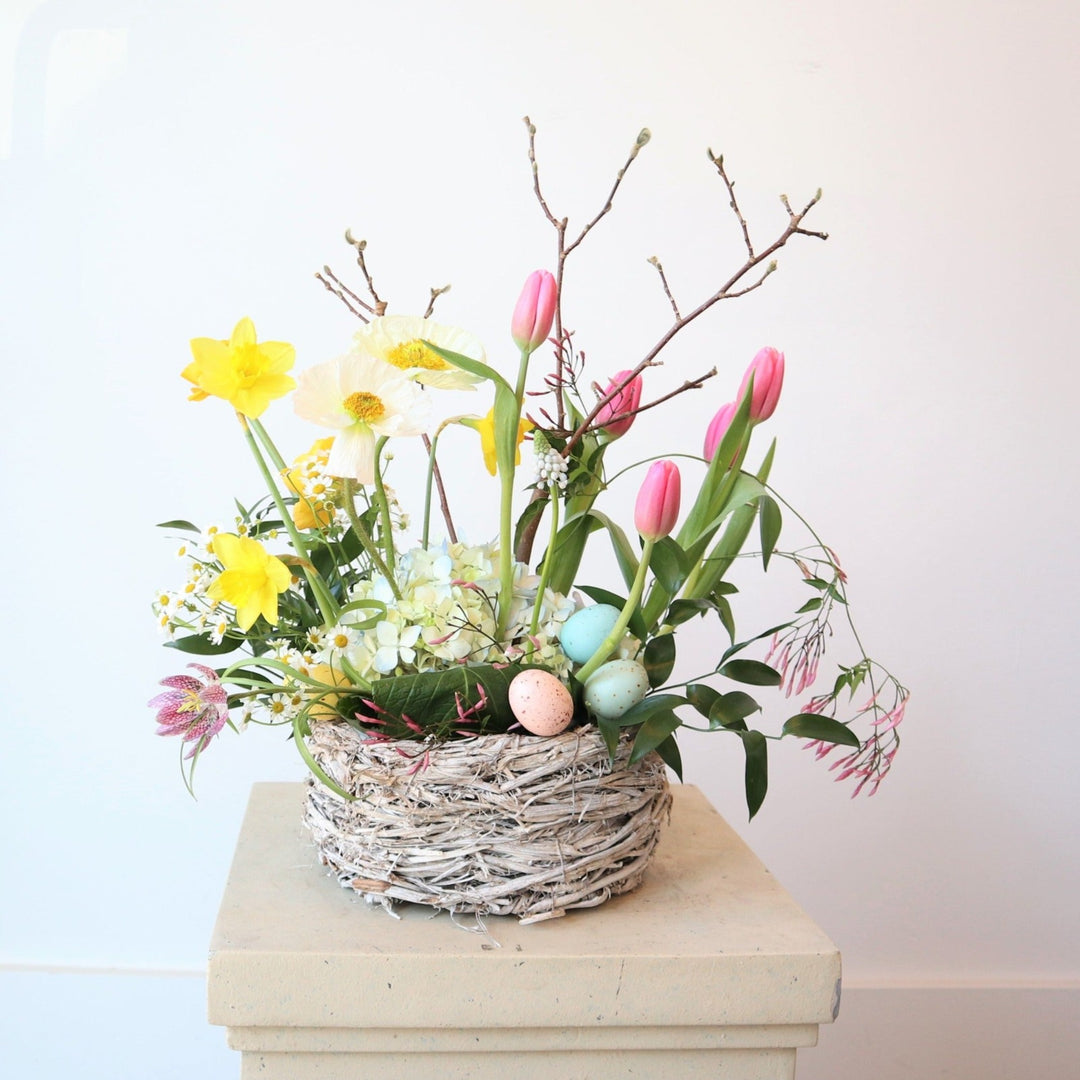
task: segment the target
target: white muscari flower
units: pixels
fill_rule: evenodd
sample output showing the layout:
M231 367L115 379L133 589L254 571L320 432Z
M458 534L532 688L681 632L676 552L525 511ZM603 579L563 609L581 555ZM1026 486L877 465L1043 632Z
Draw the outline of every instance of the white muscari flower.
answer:
M413 380L427 386L443 389L472 389L480 378L453 366L428 347L427 342L479 361L485 361L485 352L479 340L465 330L444 326L424 317L391 315L374 318L354 336L354 343L365 351L405 373Z

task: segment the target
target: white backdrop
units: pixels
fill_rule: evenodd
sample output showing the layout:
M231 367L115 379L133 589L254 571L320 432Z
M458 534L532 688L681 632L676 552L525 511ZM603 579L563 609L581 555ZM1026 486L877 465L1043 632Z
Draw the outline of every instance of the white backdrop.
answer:
M199 973L250 782L303 776L298 757L278 732L225 733L200 762L194 803L181 786L175 745L156 738L147 700L181 657L161 649L148 600L181 573L156 520L225 521L259 483L224 405L189 405L180 378L190 336L225 337L243 314L266 336L295 343L299 369L342 352L355 323L311 275L325 262L350 273L344 227L368 238L370 264L394 311L422 309L430 286L453 283L437 314L478 334L493 358L510 357L506 327L522 279L551 260L555 241L532 196L522 115L536 121L542 175L553 207L579 226L596 211L640 126L653 132L608 217L569 264L567 313L597 377L637 361L671 320L648 256L658 255L686 308L742 261L741 237L704 150L723 152L760 243L784 227L779 192L798 202L825 190L808 226L830 232L828 243L797 238L764 288L688 328L649 381L656 394L716 363L721 376L634 432L666 450L676 429L690 450L760 344L785 350L789 375L772 430L780 441L774 481L841 553L863 639L914 690L896 770L873 800L857 799L792 743L773 754L771 795L757 820L745 824L739 747L724 735L684 741L687 772L842 948L849 985L1076 986L1080 975L1074 666L1077 453L1073 413L1080 386L1075 360L1079 157L1074 131L1078 10L1062 0L1021 5L960 0L881 7L847 0L646 3L316 3L104 0L6 0L0 13L0 180L4 505L4 832L0 983L19 1026L15 1060L30 1062L41 1023L81 1024L105 1076L124 1075L113 1038L87 1019L89 1003L121 995L131 1035L204 1039L196 992L178 1008L117 989L108 972ZM445 438L454 499L479 540L495 531L494 491L475 481L478 459L466 433ZM299 451L314 434L279 403L265 417L284 447ZM772 588L741 609L747 631L786 610ZM64 1051L53 1046L26 1075L60 1075ZM396 478L406 497L415 491L402 453Z

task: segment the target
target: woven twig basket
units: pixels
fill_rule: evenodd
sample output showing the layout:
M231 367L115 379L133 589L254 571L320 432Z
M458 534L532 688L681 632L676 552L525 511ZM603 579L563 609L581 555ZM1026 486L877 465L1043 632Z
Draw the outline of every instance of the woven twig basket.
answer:
M321 769L357 801L349 802L313 779L309 787L305 817L323 861L343 886L356 890L372 902L410 901L452 911L518 916L525 923L561 916L567 909L596 906L612 896L633 890L641 881L672 803L665 768L655 753L628 766L629 745L621 746L614 763L598 730L590 725L548 739L516 734L489 735L426 747L418 742L369 742L344 723L315 723L308 744Z

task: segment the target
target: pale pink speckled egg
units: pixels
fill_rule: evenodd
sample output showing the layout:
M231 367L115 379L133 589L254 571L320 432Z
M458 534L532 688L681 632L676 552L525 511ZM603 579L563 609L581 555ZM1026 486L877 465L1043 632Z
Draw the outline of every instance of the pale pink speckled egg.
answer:
M549 736L558 734L567 728L573 717L574 708L571 694L559 679L548 671L537 669L527 669L515 676L508 687L508 699L511 710L518 721L526 730L536 735Z

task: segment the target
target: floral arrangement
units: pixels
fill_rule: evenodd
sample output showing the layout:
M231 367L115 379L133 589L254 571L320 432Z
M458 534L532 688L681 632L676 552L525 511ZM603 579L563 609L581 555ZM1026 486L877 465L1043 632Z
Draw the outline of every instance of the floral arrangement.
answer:
M835 554L768 483L776 441L750 466L751 444L778 407L786 364L782 351L762 347L694 447L620 468L641 470L632 531L601 509L612 477L606 459L613 446L627 447L637 415L708 384L716 368L649 399L645 381L680 330L718 304L760 288L777 266L774 255L794 237L827 238L804 225L821 192L797 211L782 197L787 222L771 244L755 246L722 158L708 152L740 230L746 257L721 286L689 309L677 303L659 259L652 258L673 322L636 365L591 383L578 342L564 320L566 262L612 207L613 198L650 134L642 130L599 213L574 235L541 193L533 125L526 120L535 197L557 237L555 268L530 274L509 320L517 363L490 362L476 337L432 320L438 289L422 315L389 315L366 263L366 244L346 233L367 291L355 292L327 267L317 277L362 323L346 353L293 375L294 348L280 341L259 341L250 319L240 319L228 340L196 338L184 376L195 402L214 397L231 405L267 488L226 527L164 522L185 537L179 551L188 571L180 588L162 592L153 606L171 647L204 660L161 681L166 689L152 700L161 734L181 736L183 774L190 789L195 764L224 726L286 725L316 778L346 798L315 761L305 742L316 724L350 724L368 741L391 742L421 770L434 744L521 729L542 738L578 725L597 724L613 756L620 739L632 739L631 762L654 751L681 776L678 736L685 729L726 733L744 750L746 799L752 817L766 796L768 742L787 737L800 739L858 791L875 791L896 755L908 691L861 648L822 691L810 695L835 614L850 618L845 575ZM489 539L460 537L441 481L439 437L461 425L479 434L485 467L499 487L499 517ZM744 637L736 631L737 588L726 577L736 559L794 567L801 591L791 619ZM426 487L418 536L386 477L393 442L422 438L427 456ZM723 646L708 672L672 683L678 633L702 620L713 621ZM260 419L271 402L291 395L294 411L324 434L289 463ZM430 425L432 398L465 390L484 395L491 408ZM745 687L804 699L769 731L755 727L763 708ZM583 553L591 541L610 549L610 581L579 581ZM794 518L807 530L808 544L789 551L778 546L785 520ZM238 653L225 667L210 666L209 658ZM445 535L433 536L436 503ZM522 465L522 443L530 443L532 462Z

